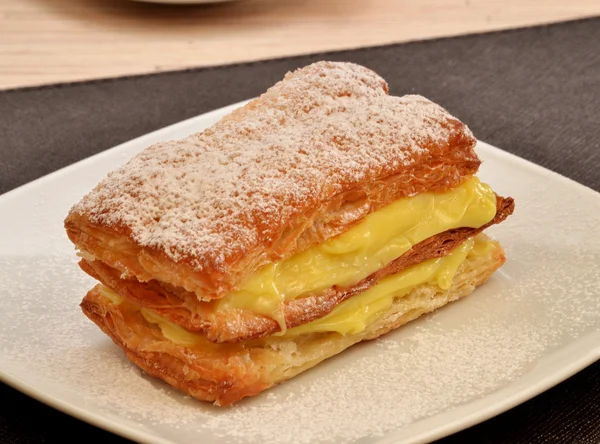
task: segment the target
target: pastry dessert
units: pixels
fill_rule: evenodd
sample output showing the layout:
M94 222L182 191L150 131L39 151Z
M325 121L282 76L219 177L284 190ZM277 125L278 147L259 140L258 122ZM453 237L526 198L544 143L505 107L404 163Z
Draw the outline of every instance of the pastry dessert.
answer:
M261 96L228 115L213 126L184 140L156 143L113 172L71 209L65 221L66 232L79 251L81 268L100 282L84 297L81 308L140 368L197 398L223 406L258 393L309 368L360 341L374 338L470 293L506 261L501 246L481 233L489 226L503 221L514 209L513 199L498 196L475 176L481 162L474 151L476 141L466 126L439 106L420 96L390 97L386 82L371 70L349 63L319 62L291 73Z

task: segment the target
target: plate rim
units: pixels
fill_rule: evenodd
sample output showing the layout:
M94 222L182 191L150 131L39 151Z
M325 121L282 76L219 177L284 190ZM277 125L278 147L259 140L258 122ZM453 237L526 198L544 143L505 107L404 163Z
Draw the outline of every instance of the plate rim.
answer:
M100 413L96 413L50 394L45 391L37 389L29 383L7 372L0 367L0 381L31 398L72 417L91 425L125 438L138 442L143 439L145 443L156 444L175 444L175 442L161 437L155 434L131 427L127 425L113 420Z
M481 410L471 412L459 422L451 421L427 431L422 432L398 442L398 434L402 428L388 432L382 437L376 438L372 441L381 444L407 442L408 438L412 444L425 443L446 437L481 423L501 414L527 401L556 386L591 365L600 360L600 345L578 359L561 368L561 372L553 372L540 379L538 383L533 386L529 385L512 394L506 401L486 406ZM36 388L26 381L6 371L0 367L0 381L20 392L50 407L84 422L122 437L136 441L143 439L145 443L158 444L175 444L179 442L170 440L114 420L100 413L95 413ZM499 395L510 388L504 387L496 392L486 395L477 401L483 401L493 394ZM512 383L526 378L531 374L532 369L522 375ZM594 331L583 338L600 336L600 331ZM457 412L461 407L468 408L472 401L452 409ZM571 343L571 348L582 342L581 338ZM438 414L424 420L434 419ZM561 376L556 377L557 373Z

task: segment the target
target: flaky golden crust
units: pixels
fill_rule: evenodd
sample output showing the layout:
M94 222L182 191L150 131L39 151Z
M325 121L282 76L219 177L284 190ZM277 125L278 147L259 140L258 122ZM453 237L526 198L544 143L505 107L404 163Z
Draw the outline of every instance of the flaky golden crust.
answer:
M151 310L165 318L191 331L201 332L210 342L235 342L261 338L280 331L280 326L277 320L242 309L215 310L215 304L210 302L198 302L194 295L178 289L168 288L156 281L141 283L134 279L122 279L118 271L99 261L88 261L84 259L79 263L82 269L124 298L135 304ZM441 233L422 242L385 267L349 288L334 287L321 293L293 300L287 301L284 306L284 315L287 327L291 328L324 316L333 310L335 306L345 300L370 288L386 276L400 271L412 265L434 257L443 257L467 239L476 235L490 226L501 222L513 212L515 202L510 198L497 197L497 215L488 223L479 228L460 228Z
M147 149L108 177L72 209L65 221L68 236L81 251L142 282L155 279L197 294L199 301L222 297L264 264L285 258L347 230L368 214L400 198L428 191L443 191L456 186L475 173L480 163L473 149L476 142L468 128L440 107L420 96L393 97L387 95L387 83L373 72L352 64L322 62L292 73L262 96L230 114L210 129L181 141L157 144Z
M123 350L131 361L150 375L162 379L172 386L201 400L212 401L222 401L224 405L234 401L229 399L233 393L240 398L254 395L269 387L261 382L258 374L253 374L252 369L241 365L238 359L237 367L224 365L223 361L225 353L221 356L221 362L198 361L182 347L178 347L164 338L157 329L148 324L140 314L129 307L110 304L98 291L97 286L86 295L81 305L84 314L97 325ZM168 351L157 351L161 342L166 343L165 347ZM239 357L243 354L242 350L237 350Z
M250 342L233 344L214 344L202 340L195 345L185 346L175 344L163 336L159 328L147 322L134 305L128 303L114 304L100 293L97 287L88 293L81 305L83 312L120 346L131 360L149 374L163 379L173 386L201 400L214 401L220 405L227 405L284 381L355 344L361 340L374 339L422 315L469 294L479 285L485 282L505 261L502 249L497 245L487 256L469 256L457 272L451 288L445 291L433 284L419 286L404 297L396 299L391 307L361 333L347 336L332 333L312 334L289 338L272 337Z

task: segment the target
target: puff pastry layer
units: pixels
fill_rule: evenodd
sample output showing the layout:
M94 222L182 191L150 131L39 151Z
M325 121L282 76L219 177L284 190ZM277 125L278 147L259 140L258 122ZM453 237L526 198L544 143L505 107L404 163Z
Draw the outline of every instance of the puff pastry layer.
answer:
M122 273L144 282L155 279L197 294L200 301L223 297L262 265L280 260L345 231L370 213L400 198L426 191L443 191L458 185L477 171L480 162L473 149L476 141L467 127L442 108L421 96L389 97L386 81L365 67L347 63L320 62L291 73L261 96L225 117L211 128L182 140L155 144L112 173L72 209L65 222L68 236L80 249Z
M269 317L241 309L215 310L212 303L199 301L191 294L181 289L169 287L155 280L145 283L132 279L122 279L119 271L97 260L90 261L82 259L79 266L90 275L132 303L152 310L163 317L191 331L201 332L210 342L234 342L260 338L281 331L277 321ZM321 293L288 301L284 304L284 316L288 328L292 328L326 315L339 303L370 288L386 276L399 272L408 267L428 259L445 256L464 241L476 235L493 224L500 223L513 211L514 203L511 198L497 197L497 213L493 220L478 228L460 228L441 233L416 245L396 260L351 287L343 288L333 287Z
M258 340L227 344L216 344L200 340L195 346L184 346L165 338L157 325L149 323L141 313L138 306L128 303L115 304L101 293L98 286L88 293L81 304L84 313L120 346L131 360L149 374L162 379L173 386L201 400L213 401L220 405L226 405L255 394L292 377L362 340L374 339L422 315L469 294L479 285L485 282L505 261L503 250L497 242L483 254L469 254L454 277L452 285L448 290L442 290L435 283L420 286L393 302L392 306L360 334L344 336L334 332L310 334L289 338L285 337L271 337Z

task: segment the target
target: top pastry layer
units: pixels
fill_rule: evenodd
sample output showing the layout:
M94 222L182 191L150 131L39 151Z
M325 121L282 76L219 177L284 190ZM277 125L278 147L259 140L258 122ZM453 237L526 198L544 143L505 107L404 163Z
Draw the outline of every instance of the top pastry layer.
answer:
M225 117L209 129L182 140L155 144L109 175L72 209L65 223L70 238L81 250L144 282L153 277L196 293L201 300L221 297L264 264L282 259L345 231L368 214L397 199L426 191L442 191L457 185L477 171L480 162L473 150L476 141L467 127L439 106L420 96L389 97L386 81L365 67L347 63L320 62L291 73L260 97ZM115 248L131 250L131 263L113 263L109 249L87 252L85 238L90 231L101 231Z

